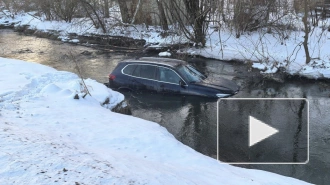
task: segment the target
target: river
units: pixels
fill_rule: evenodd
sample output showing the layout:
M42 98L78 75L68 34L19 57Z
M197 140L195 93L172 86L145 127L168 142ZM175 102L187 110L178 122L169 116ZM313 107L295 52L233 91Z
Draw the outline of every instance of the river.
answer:
M234 98L299 98L304 97L308 99L310 107L309 110L310 121L309 131L310 155L308 164L302 165L258 165L254 164L250 165L237 165L245 167L264 170L296 178L316 184L330 184L330 178L330 94L330 83L326 81L318 81L294 78L283 83L262 80L259 74L254 70L247 72L248 67L234 63L205 59L189 59L190 63L206 74L216 77L220 76L231 79L237 83L243 88ZM133 116L156 122L163 126L179 140L197 151L214 158L217 156L217 102L213 100L191 97L183 97L129 93L124 93L127 100L131 107ZM132 58L136 54L131 54L116 52L105 52L85 46L70 44L52 40L30 36L24 36L10 30L4 29L0 31L0 57L19 59L39 63L53 67L59 70L71 71L77 73L76 66L72 60L72 55L76 61L84 78L91 78L103 83L107 82L107 76L114 68L119 61L126 58ZM224 151L225 155L230 155L234 152L229 149Z

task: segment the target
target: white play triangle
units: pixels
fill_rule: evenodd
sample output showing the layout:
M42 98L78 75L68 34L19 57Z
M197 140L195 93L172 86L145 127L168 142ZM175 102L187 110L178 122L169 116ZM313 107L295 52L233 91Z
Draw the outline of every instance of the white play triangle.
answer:
M279 132L278 130L270 126L255 118L251 116L249 116L249 147L250 147L263 140Z

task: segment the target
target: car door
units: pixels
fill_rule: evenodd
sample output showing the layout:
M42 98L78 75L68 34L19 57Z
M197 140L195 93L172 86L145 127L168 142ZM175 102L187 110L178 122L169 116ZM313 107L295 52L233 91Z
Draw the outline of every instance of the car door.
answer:
M163 67L159 66L156 74L159 82L158 87L158 91L159 93L168 94L181 94L181 87L179 84L179 83L181 79L179 75L173 70L167 67Z
M144 92L148 91L151 92L157 92L157 89L158 85L156 79L156 66L147 64L138 64L132 74L133 78L132 79L132 83L134 87L137 91Z

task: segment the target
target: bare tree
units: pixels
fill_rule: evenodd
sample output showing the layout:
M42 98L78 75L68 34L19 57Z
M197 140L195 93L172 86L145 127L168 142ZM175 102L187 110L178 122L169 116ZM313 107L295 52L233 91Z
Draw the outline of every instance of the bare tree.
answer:
M53 4L52 6L53 1L51 0L43 0L45 1L37 2L37 6L38 5L40 10L45 16L47 20L53 20L54 18L53 13L52 15L52 10Z
M103 1L104 3L104 16L105 18L109 18L110 17L109 8L109 0L105 0Z
M122 18L122 22L125 23L130 23L131 21L131 17L129 13L127 4L126 0L119 0L117 1L120 8L120 10Z
M56 15L61 19L67 22L71 22L74 15L77 9L78 5L78 0L53 0L53 10Z
M167 1L165 4L167 11L169 11L171 15L172 21L173 22L178 24L180 29L185 36L190 40L197 44L202 44L200 45L205 46L206 42L206 37L205 39L207 29L209 24L207 19L210 11L211 10L210 6L212 0L198 0L194 1L186 0L174 0L172 1ZM192 33L191 31L192 28Z
M233 3L234 11L233 23L236 34L236 37L239 38L241 34L247 31L255 31L260 28L268 27L272 26L273 22L269 24L269 21L270 13L275 11L275 7L281 3L280 1L270 0L246 0L242 1L238 0L234 0L234 5Z
M137 1L133 16L131 22L131 24L134 24L135 22L135 20L137 16L137 14L140 9L141 3L142 5L142 0L138 0L138 3Z
M308 64L311 60L311 59L308 46L309 36L310 28L308 20L309 4L309 0L305 0L303 1L304 5L304 15L302 20L304 25L304 38L303 45L306 57L306 64Z
M206 0L194 1L184 0L185 3L189 17L191 20L191 24L193 28L194 35L193 40L197 43L201 43L203 47L204 45L205 47L206 40L205 38L209 23L208 24L207 16L211 9L211 4L212 0Z
M93 24L95 27L96 28L100 28L100 26L102 30L105 34L107 32L106 27L101 15L98 14L100 14L95 3L87 1L88 0L79 0L88 17L90 18L93 23Z
M208 14L211 9L210 4L211 0L201 0L197 1L184 0L184 3L186 7L188 15L190 19L190 23L193 29L194 34L193 34L191 38L196 44L201 43L202 46L205 46L206 41L205 37L208 26L208 22L206 22L206 19Z
M157 4L158 9L160 13L159 12L160 22L163 30L167 30L169 29L168 24L167 18L165 12L163 4L163 1L161 0L155 0Z

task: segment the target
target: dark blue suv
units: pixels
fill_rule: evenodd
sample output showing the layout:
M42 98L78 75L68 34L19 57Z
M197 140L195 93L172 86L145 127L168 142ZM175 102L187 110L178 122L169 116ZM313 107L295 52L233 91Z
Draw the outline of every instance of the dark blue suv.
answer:
M232 81L222 78L210 80L190 65L184 61L180 60L164 58L146 57L138 59L130 59L120 62L109 76L109 87L113 89L135 91L145 91L157 93L185 95L192 95L216 98L228 97L237 94L240 88Z

